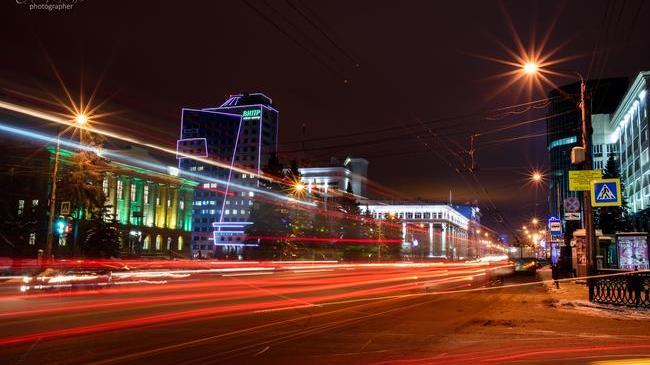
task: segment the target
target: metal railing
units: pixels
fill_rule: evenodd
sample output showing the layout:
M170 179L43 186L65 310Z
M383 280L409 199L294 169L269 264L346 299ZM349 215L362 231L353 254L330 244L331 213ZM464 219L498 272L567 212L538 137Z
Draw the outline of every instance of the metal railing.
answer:
M597 274L611 274L622 273L618 275L607 276L588 278L589 293L589 300L596 303L635 307L650 308L650 272L630 272L628 273L606 270Z

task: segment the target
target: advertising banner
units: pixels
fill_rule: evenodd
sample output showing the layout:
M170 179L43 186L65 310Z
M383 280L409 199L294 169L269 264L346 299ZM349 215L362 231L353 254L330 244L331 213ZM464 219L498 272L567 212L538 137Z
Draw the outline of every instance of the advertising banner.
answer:
M617 237L617 241L619 260L619 268L624 270L649 269L648 252L647 235L622 235Z

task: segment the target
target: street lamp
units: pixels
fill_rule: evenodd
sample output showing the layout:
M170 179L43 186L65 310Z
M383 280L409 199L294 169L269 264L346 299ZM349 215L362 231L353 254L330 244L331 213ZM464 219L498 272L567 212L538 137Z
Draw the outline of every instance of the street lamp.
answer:
M88 117L86 114L82 113L77 113L79 114L76 114L74 119L77 124L81 125L85 125L88 121Z
M542 173L539 171L532 171L530 175L530 180L535 183L539 183L543 181L544 177Z
M580 100L577 105L581 111L582 133L582 139L583 159L571 162L577 164L582 163L582 170L592 170L589 139L592 133L591 116L591 112L586 101L586 83L584 77L578 72L570 72L578 77L580 81ZM585 230L585 242L587 261L587 272L591 271L594 267L594 244L592 214L590 191L583 191L583 226ZM526 73L532 77L543 71L538 67L533 67L529 62L521 65L522 72Z
M533 225L537 225L539 222L537 218L532 218L531 222Z
M535 74L537 73L539 69L539 65L537 63L533 62L528 62L523 65L522 64L522 68L523 72L530 75Z

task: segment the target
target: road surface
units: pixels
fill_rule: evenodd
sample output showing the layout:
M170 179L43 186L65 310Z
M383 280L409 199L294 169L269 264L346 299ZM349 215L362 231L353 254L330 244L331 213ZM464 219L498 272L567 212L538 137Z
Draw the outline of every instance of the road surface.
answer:
M536 277L509 277L500 285L490 273L493 268L482 264L374 265L299 264L258 265L251 264L204 271L183 272L160 270L122 278L123 284L100 289L93 287L47 292L19 293L16 282L6 282L0 288L0 356L6 364L366 364L569 363L593 363L605 359L650 358L650 327L647 322L595 316L552 306L544 286L536 282Z

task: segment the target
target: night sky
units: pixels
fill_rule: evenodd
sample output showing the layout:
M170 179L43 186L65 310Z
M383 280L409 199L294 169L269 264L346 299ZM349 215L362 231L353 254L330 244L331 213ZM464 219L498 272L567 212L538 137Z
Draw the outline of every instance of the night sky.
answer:
M24 1L8 0L0 4L0 80L3 98L29 103L34 102L17 91L50 99L64 95L48 62L49 57L76 98L83 83L86 96L100 82L95 103L104 102L100 110L111 115L101 119L106 127L172 146L178 136L180 108L218 106L232 93L262 92L271 97L280 112L280 157L299 160L304 164L318 164L332 157L358 156L370 159L369 179L391 191L394 198L448 199L450 188L455 202L473 201L477 196L465 167L470 134L543 117L546 109L516 109L518 114L503 115L493 110L546 97L545 93L520 82L501 90L511 78L498 76L514 68L487 58L513 59L503 48L516 49L511 23L527 48L534 39L538 45L550 30L544 53L560 47L550 59L569 59L553 67L580 71L589 77L633 76L640 70L650 68L649 5L639 1L432 1L187 1L165 2L83 0L68 11L30 11ZM498 208L515 226L535 215L546 216L546 193L526 183L528 170L547 166L545 124L543 120L499 133L486 134L477 139L478 179ZM572 82L571 78L551 77L557 85ZM506 142L508 138L538 136Z

